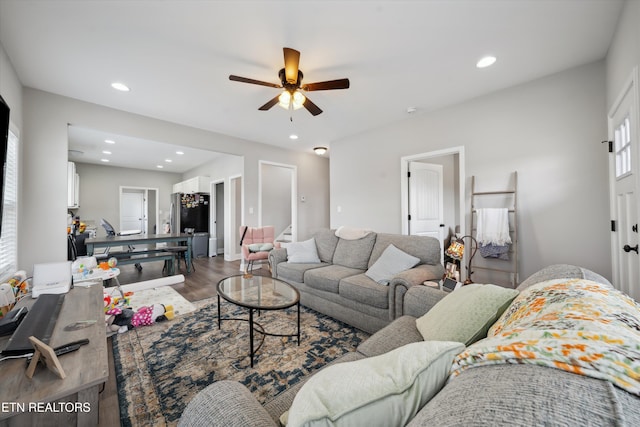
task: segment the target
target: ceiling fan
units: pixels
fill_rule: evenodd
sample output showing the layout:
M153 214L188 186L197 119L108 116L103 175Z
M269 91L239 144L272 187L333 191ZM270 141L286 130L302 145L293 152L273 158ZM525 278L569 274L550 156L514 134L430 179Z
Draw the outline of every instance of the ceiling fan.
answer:
M311 91L341 89L345 89L349 88L349 79L340 79L306 84L302 84L303 74L299 69L300 52L294 49L283 47L284 55L284 68L279 71L278 75L282 84L278 84L232 75L229 76L229 80L277 88L284 89L282 93L276 96L259 108L259 110L265 111L270 109L277 104L287 109L298 109L304 107L314 116L321 114L322 110L305 96L301 91Z

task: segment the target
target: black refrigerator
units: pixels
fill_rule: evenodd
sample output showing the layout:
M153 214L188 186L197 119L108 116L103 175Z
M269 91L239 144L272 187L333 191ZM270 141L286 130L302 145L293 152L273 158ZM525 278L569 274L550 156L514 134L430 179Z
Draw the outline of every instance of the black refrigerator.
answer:
M171 195L171 213L170 222L171 232L176 233L184 233L186 229L194 229L194 233L208 233L209 229L209 225L210 195L206 193L193 193L189 194L181 193L175 193Z

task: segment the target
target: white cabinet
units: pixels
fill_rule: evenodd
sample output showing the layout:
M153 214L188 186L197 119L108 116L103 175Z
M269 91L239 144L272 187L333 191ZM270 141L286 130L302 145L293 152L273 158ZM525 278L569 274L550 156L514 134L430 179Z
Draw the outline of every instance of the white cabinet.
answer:
M173 185L173 193L183 193L183 187L184 187L182 182L180 182Z
M71 162L68 162L67 179L68 177L68 199L67 204L68 208L79 208L79 176L76 171L75 163Z
M176 193L209 193L210 191L209 184L210 186L210 178L205 176L198 176L173 185L173 192Z

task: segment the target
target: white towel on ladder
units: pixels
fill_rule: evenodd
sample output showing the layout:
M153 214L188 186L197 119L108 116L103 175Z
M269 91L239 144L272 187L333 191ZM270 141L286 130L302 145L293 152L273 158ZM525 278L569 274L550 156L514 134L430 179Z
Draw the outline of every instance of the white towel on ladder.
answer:
M481 244L486 245L490 244L502 246L512 243L509 232L509 214L507 208L483 208L476 210L478 222L476 239Z

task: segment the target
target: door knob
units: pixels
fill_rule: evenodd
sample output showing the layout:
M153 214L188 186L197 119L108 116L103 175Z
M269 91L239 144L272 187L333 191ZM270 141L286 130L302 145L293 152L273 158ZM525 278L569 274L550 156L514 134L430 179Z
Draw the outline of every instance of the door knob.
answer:
M639 245L637 244L633 247L632 247L627 244L623 248L624 251L628 253L628 252L633 251L635 251L638 255L639 251Z

